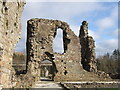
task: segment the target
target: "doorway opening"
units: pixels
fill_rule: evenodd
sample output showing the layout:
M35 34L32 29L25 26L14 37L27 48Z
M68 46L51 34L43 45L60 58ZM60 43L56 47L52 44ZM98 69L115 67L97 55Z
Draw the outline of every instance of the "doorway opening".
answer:
M48 60L43 60L40 64L40 80L43 81L53 81L54 79L55 74L54 65L52 61Z

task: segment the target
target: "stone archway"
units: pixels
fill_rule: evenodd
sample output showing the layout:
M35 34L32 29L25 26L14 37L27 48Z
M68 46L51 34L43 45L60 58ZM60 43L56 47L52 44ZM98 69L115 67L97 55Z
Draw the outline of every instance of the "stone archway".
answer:
M46 60L41 61L40 66L40 80L43 81L53 81L54 75L54 66L52 61L46 59Z

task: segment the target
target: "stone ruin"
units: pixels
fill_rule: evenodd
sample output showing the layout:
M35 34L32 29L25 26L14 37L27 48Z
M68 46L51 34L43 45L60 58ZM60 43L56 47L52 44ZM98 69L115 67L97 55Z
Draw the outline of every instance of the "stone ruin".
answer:
M101 78L97 73L95 54L95 44L93 38L90 36L88 36L88 23L85 21L83 21L81 26L80 31L79 37L77 37L66 22L61 21L57 20L39 19L32 19L27 22L27 52L26 73L20 75L16 75L14 70L12 67L13 54L16 44L20 38L21 27L20 20L21 15L25 3L20 0L16 0L16 2L4 2L0 0L0 48L0 85L3 85L3 88L7 88L16 87L18 88L23 87L25 88L34 86L35 82L43 79L43 77L51 80L60 82L65 81L92 81L103 80L106 78ZM57 31L60 27L63 31L63 35L64 51L62 54L54 52L53 51L53 41L56 36Z
M38 77L41 77L41 64L44 60L48 60L49 61L53 64L52 67L54 68L54 72L51 73L48 69L48 71L50 74L54 79L54 81L73 81L80 80L81 74L82 73L84 73L84 69L88 70L89 71L95 71L96 69L95 65L92 64L95 64L95 58L94 43L94 39L93 41L92 37L88 36L87 30L87 22L85 21L84 20L80 30L80 37L77 37L66 22L64 22L57 20L39 19L32 19L28 21L27 32L27 60L28 66L27 70L36 75L39 73ZM53 41L59 28L63 30L63 37L64 53L60 54L60 53L53 52ZM82 61L82 65L81 63ZM83 53L85 54L82 54ZM87 57L89 58L86 58Z
M97 71L96 62L95 46L95 43L93 42L95 42L93 38L92 37L88 35L88 23L85 21L83 21L81 26L80 29L80 34L79 34L81 49L81 62L83 66L84 69L91 72L96 72Z
M12 81L11 83L12 75L12 71L14 71L12 67L12 59L14 50L17 42L19 41L21 32L21 27L20 20L23 9L25 2L21 2L21 0L17 0L14 2L9 2L8 0L4 1L5 0L0 0L0 84L4 85L2 86L7 88L12 87Z

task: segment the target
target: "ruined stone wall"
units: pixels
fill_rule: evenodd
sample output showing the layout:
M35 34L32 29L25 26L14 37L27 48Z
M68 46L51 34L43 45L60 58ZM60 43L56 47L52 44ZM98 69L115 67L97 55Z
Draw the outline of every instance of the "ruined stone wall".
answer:
M27 22L27 74L22 76L21 77L21 82L25 83L24 85L21 83L17 84L20 85L16 87L18 87L22 86L23 87L33 87L36 81L40 81L41 67L41 63L42 61L47 60L51 61L53 63L54 67L53 72L54 70L54 76L53 80L61 82L62 81L87 81L108 80L103 78L105 77L101 77L97 74L91 71L92 72L88 72L87 69L94 70L96 69L95 64L95 59L94 44L94 40L86 34L84 34L86 29L88 28L86 24L83 27L80 33L81 37L77 37L69 27L69 25L65 22L57 20L39 19L32 19ZM62 54L54 52L53 51L53 41L59 28L63 30L63 37L64 51ZM83 56L83 51L86 52L85 54L85 58L87 56L89 58L86 58L89 62L87 62L86 66L87 68L89 64L90 66L90 67L86 69L82 62ZM88 39L87 37L87 46L83 47L81 47L85 44L86 46L86 38L84 41L84 37L85 39L87 35ZM84 51L84 49L88 49L86 50ZM80 44L83 43L83 45ZM82 32L82 36L81 34Z
M25 3L20 0L16 0L15 2L7 2L9 1L3 2L3 0L0 0L0 84L2 84L4 88L12 87L12 82L11 84L12 76L12 58L15 47L17 42L19 41L20 37L21 28L20 21L21 14L23 10L24 5Z
M97 71L96 62L96 58L95 47L95 43L94 39L90 36L88 34L88 23L85 21L83 21L81 26L80 29L80 34L79 34L81 49L81 62L83 66L84 69L91 72L96 72Z
M58 21L58 20L38 19L32 19L28 21L27 34L27 73L23 75L12 75L14 71L12 67L13 53L17 42L19 41L20 37L21 28L20 21L21 14L25 3L20 0L16 0L15 2L4 2L1 0L0 1L0 50L0 84L4 85L3 86L3 87L8 88L14 86L19 88L22 87L26 88L28 87L32 87L34 83L35 85L36 80L40 80L40 72L41 68L40 67L41 61L45 60L47 59L51 61L54 65L55 70L54 81L68 81L91 80L95 81L96 80L100 80L100 78L98 78L96 74L85 71L82 66L81 62L83 59L83 53L82 55L84 48L80 45L83 41L84 44L84 34L82 40L80 36L80 41L79 39L71 30L66 22ZM64 54L53 52L53 41L56 35L57 29L60 28L63 30ZM86 59L91 62L87 63L87 65L93 65L92 67L96 66L95 65L94 48L94 41L92 37L88 37L87 40L89 42L87 47L86 47L88 50L86 54L90 58ZM13 77L11 76L15 76L15 80ZM92 53L90 53L91 51L92 49Z
M81 56L79 40L78 38L69 27L70 26L66 23L61 21L56 20L40 19L32 19L28 21L28 25L27 32L28 36L27 37L27 53L28 67L28 71L29 71L33 74L38 74L38 71L40 74L40 63L41 61L46 59L50 60L55 64L56 70L54 80L57 81L64 81L77 80L79 75L82 71L82 66L80 60L81 62ZM63 31L63 35L64 49L64 53L62 54L54 52L53 51L53 41L54 39L58 28L61 28ZM37 77L40 78L40 75Z

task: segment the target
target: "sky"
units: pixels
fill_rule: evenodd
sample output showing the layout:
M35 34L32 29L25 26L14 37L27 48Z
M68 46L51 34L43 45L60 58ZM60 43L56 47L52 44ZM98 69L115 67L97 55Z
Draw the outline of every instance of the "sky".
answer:
M96 40L95 41L96 48L95 48L97 56L103 55L108 52L111 53L112 53L113 50L118 48L118 2L114 2L109 0L106 0L106 2L98 2L95 0L91 0L94 2L86 2L89 0L87 0L83 2L74 2L71 0L68 2L51 2L51 0L43 2L42 2L43 0L40 2L26 2L26 4L23 11L21 20L22 28L21 40L18 43L16 47L15 51L25 51L26 45L27 27L27 20L31 19L32 18L43 18L48 19L61 20L67 22L70 26L70 27L78 37L79 34L80 26L83 20L86 20L88 23L88 31L90 36L94 36L92 37ZM57 52L62 52L61 49L61 45L59 41L61 38L62 37L61 30L58 30L58 33L56 37L56 38L60 39L55 42L54 41L53 49L59 51ZM54 1L56 0L52 0ZM74 0L76 1L78 0ZM59 33L60 31L60 35Z

